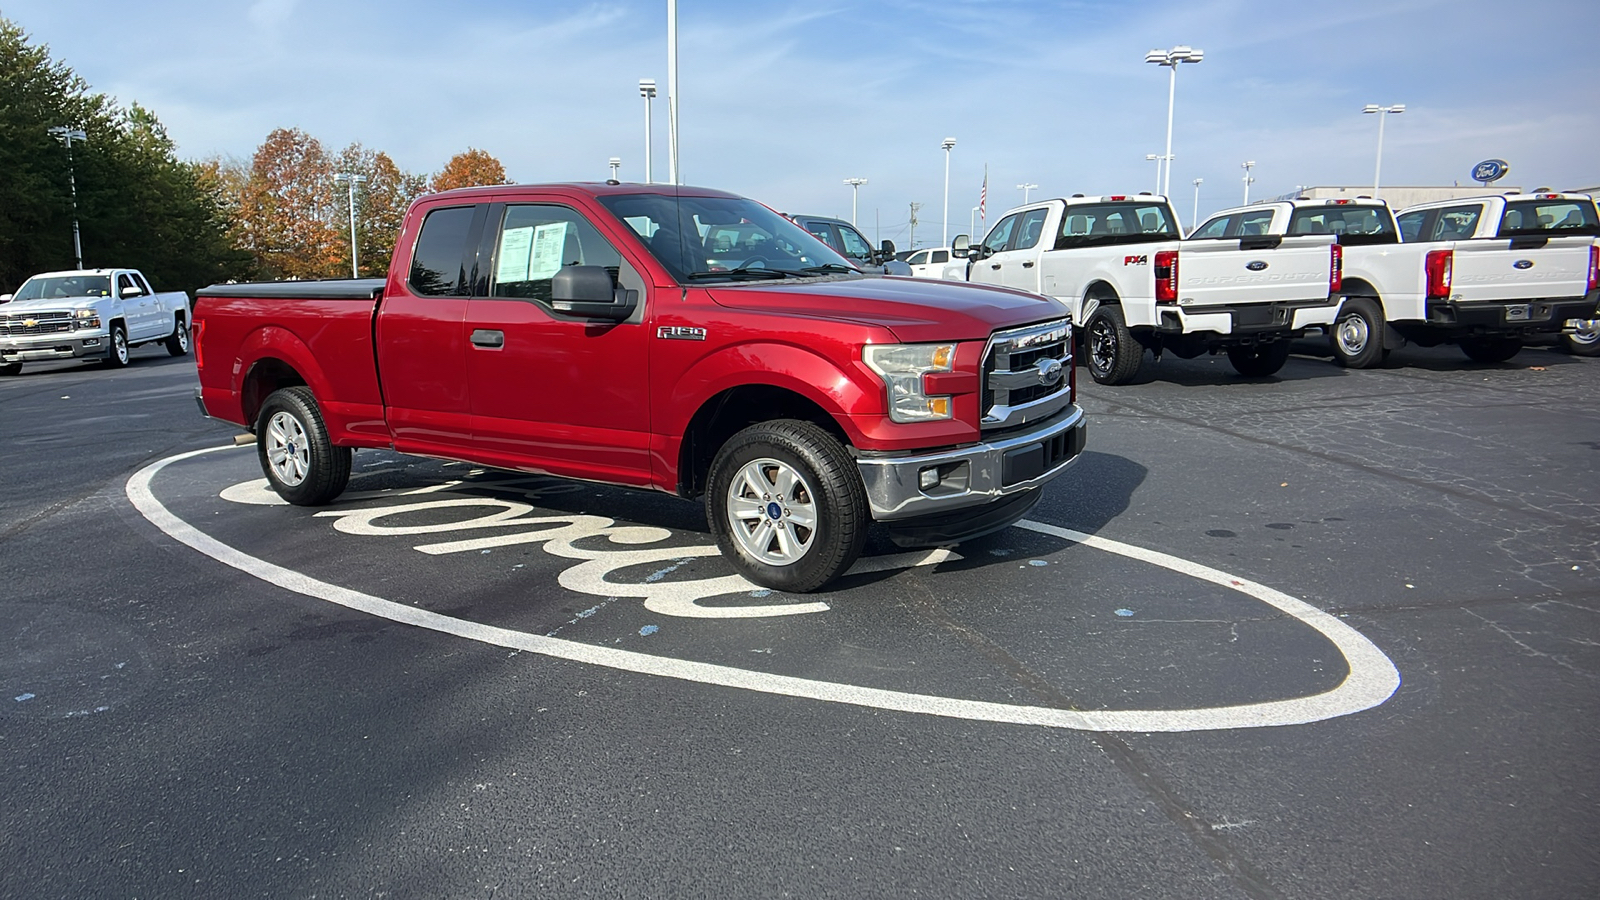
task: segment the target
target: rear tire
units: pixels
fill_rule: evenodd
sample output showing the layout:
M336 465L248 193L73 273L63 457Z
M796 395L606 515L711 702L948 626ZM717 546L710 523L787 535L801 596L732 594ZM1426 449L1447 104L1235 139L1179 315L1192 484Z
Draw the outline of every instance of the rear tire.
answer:
M1376 301L1365 297L1349 297L1346 301L1330 331L1330 340L1335 360L1343 367L1357 369L1372 368L1382 363L1390 352L1382 345L1386 322Z
M104 364L109 368L123 368L129 365L130 359L130 352L125 326L120 322L114 322L110 329L108 354Z
M742 575L760 586L791 592L808 592L821 588L847 571L862 551L870 521L865 492L855 464L837 439L811 422L778 420L753 425L735 434L718 451L712 464L705 502L707 518L722 553Z
M22 363L10 363L8 364L0 364L0 377L19 375L22 370Z
M1562 344L1569 353L1576 356L1591 357L1600 356L1600 320L1590 320L1585 328L1581 328L1574 333L1563 335Z
M1234 347L1227 351L1230 362L1240 375L1252 378L1266 377L1277 373L1285 364L1289 355L1289 342L1280 340L1268 344L1249 347Z
M188 326L185 320L180 316L175 319L175 325L173 333L166 338L164 342L166 348L171 356L180 357L189 353L190 337Z
M308 387L297 386L277 390L266 399L257 418L256 432L259 461L271 487L283 499L297 506L324 506L344 491L351 473L352 455L350 448L333 446L314 396Z
M1091 313L1085 322L1083 331L1084 355L1091 375L1097 383L1109 385L1126 384L1138 375L1146 349L1134 337L1126 325L1123 312L1118 305L1101 302Z
M1520 338L1491 337L1463 338L1458 346L1471 361L1486 364L1504 363L1518 354L1523 346Z

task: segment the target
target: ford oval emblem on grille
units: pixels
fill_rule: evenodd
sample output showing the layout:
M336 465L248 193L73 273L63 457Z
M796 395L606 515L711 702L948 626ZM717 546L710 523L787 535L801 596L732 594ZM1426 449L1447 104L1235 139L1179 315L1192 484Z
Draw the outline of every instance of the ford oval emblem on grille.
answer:
M1247 263L1246 267L1248 270L1257 272L1262 271L1268 268L1268 262L1258 260Z
M1060 382L1063 375L1063 364L1060 359L1048 358L1039 361L1037 365L1038 371L1038 379L1041 385L1049 386Z
M1513 263L1514 268L1521 270L1525 270L1533 267L1534 263L1530 260L1518 260Z

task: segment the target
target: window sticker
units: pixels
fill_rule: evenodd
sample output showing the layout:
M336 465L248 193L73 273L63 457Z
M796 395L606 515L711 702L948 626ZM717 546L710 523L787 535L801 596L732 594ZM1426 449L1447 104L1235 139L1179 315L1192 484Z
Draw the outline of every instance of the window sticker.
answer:
M562 257L569 222L555 222L534 227L531 256L526 280L542 280L551 279L562 266Z
M496 279L498 283L520 282L528 280L529 274L530 253L533 242L534 226L525 226L503 230L496 271Z

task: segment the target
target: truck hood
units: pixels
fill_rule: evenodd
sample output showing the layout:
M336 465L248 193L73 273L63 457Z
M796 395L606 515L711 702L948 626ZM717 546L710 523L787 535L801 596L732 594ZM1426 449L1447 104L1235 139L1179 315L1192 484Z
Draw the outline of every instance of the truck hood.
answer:
M844 320L887 327L902 342L919 342L986 339L993 331L1068 316L1067 308L1051 298L1008 288L922 279L888 277L848 278L706 286L715 303L728 308Z
M48 312L69 311L81 308L94 308L97 303L111 298L87 297L65 297L43 298L33 300L17 301L16 300L0 303L0 314L15 315L33 312Z

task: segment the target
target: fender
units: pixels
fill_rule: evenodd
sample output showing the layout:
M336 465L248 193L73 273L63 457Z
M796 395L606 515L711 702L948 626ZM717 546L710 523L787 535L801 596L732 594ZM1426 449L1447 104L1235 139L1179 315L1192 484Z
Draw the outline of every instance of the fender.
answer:
M312 350L298 335L279 325L265 325L249 333L239 346L230 375L230 388L233 403L243 415L251 412L244 409L244 391L246 380L259 364L271 360L278 360L296 372L317 397L319 406L333 442L340 445L389 446L381 402L377 395L375 374L366 366L365 377L332 379ZM361 390L361 381L372 381L370 392Z
M810 350L795 345L773 342L727 345L692 364L674 384L656 428L659 433L682 436L695 412L713 396L735 387L763 384L790 390L814 402L837 421L853 442L863 436L850 418L857 415L885 415L882 391L875 376L862 365L859 371L850 372Z

